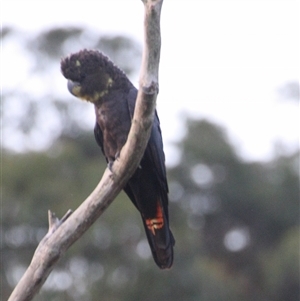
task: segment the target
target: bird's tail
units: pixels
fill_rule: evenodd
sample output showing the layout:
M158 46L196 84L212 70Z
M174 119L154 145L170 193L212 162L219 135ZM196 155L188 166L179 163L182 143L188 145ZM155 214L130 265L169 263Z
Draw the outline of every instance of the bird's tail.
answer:
M156 217L151 219L143 218L143 222L148 240L152 253L154 260L159 268L164 269L171 268L173 261L173 247L175 243L173 235L169 227L168 219L166 217L162 209L159 209Z

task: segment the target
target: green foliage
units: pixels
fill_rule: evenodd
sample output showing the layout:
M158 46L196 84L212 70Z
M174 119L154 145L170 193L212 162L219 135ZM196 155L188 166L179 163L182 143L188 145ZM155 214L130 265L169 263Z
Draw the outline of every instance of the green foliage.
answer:
M261 258L262 263L264 270L266 282L266 286L273 300L295 300L299 299L299 248L300 244L299 227L294 227L287 230L275 248L266 250Z
M299 175L295 166L298 156L282 157L268 163L244 163L239 160L227 140L223 130L205 121L189 121L189 133L178 146L183 151L182 160L179 165L169 171L170 187L170 208L171 226L176 238L174 267L169 271L158 270L151 258L138 212L123 193L115 201L88 232L70 249L54 270L36 300L152 300L157 299L202 301L225 300L284 300L293 301L299 294L298 253L299 249L298 196ZM4 296L8 295L23 269L28 265L36 245L46 231L47 210L51 209L61 216L70 208L75 209L93 189L99 180L106 165L92 136L83 132L76 137L62 136L47 152L18 155L5 152L3 156L3 226L4 230L3 261L1 275L4 285ZM210 145L218 148L209 152ZM233 232L236 236L230 239L226 240Z
M189 247L194 248L201 243L202 251L197 254L202 258L205 253L211 263L218 266L217 270L225 275L224 281L232 282L235 292L231 297L225 296L219 296L219 300L276 300L296 300L299 294L299 270L297 256L299 249L299 153L289 157L280 157L271 162L265 163L249 163L241 162L230 145L223 130L205 121L196 122L188 121L188 134L178 146L182 154L182 159L179 165L170 171L171 184L171 197L187 214L188 231L195 231L199 236ZM287 243L294 244L293 248L288 248ZM214 275L214 281L218 281L217 275ZM229 290L230 284L224 286ZM291 287L286 291L285 286ZM281 255L277 254L281 248ZM213 268L209 274L213 275ZM270 280L271 276L277 280ZM291 270L290 264L294 264ZM289 234L291 230L293 235Z

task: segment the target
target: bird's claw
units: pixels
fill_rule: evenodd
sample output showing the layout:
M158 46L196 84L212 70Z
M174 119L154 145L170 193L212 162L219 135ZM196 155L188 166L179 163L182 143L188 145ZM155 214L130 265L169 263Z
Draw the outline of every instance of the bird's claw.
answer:
M110 171L112 172L113 170L112 169L114 161L109 161L108 164L108 166L107 166Z

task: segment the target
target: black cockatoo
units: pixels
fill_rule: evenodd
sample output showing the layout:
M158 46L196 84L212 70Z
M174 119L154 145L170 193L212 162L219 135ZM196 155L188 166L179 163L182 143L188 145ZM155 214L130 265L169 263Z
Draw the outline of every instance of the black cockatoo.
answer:
M109 165L113 163L127 139L134 111L137 94L137 90L124 73L99 51L91 50L82 50L63 59L61 63L61 69L64 77L68 79L68 89L75 96L94 104L96 116L96 122L94 130L95 137ZM151 135L139 167L123 189L136 207L140 211L150 247L156 264L162 269L170 268L173 262L173 248L175 241L169 227L168 204L168 186L166 176L165 160L159 119L155 111Z

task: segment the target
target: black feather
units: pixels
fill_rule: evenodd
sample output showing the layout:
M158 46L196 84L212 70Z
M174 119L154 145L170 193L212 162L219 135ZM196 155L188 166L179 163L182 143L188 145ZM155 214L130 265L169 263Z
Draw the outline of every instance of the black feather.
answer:
M76 83L76 95L94 103L96 116L96 124L94 130L96 140L109 164L113 163L127 139L136 102L137 90L122 71L117 67L105 56L97 51L84 50L70 56L62 61L61 68L63 73L66 78ZM151 134L144 154L138 168L123 189L141 214L148 241L156 264L161 268L170 268L173 262L173 248L175 241L169 227L168 202L168 188L162 138L159 119L156 111L155 112Z

